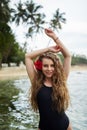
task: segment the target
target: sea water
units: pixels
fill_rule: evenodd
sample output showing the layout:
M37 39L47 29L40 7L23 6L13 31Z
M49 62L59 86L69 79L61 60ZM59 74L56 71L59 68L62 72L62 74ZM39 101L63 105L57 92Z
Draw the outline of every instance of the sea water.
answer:
M1 90L0 88L0 93L2 93L0 96L0 101L2 101L0 105L0 130L37 130L38 125L39 117L38 113L34 113L30 106L30 104L28 100L29 90L30 86L30 82L28 78L24 78L22 79L15 80L14 79L13 84L15 88L16 89L12 90L8 88L7 87L8 91L5 92L5 90L3 86ZM72 71L69 76L68 83L68 87L70 95L71 101L71 102L70 106L66 112L69 118L71 123L72 123L73 130L87 130L87 71ZM2 100L2 95L5 94L7 98L6 100L6 98ZM16 91L17 88L18 92L12 96L11 95L14 91ZM10 95L11 98L8 97L9 93ZM9 102L11 103L7 103L7 101ZM5 97L4 95L3 97Z
M69 116L72 123L73 129L74 130L87 130L87 71L73 71L72 73L71 71L68 82L68 86L70 93L71 100L71 104L67 112L68 116Z

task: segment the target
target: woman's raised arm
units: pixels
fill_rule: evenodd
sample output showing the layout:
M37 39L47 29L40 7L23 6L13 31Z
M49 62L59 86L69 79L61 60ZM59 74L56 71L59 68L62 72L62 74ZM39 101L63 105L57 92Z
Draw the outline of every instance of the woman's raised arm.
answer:
M30 52L31 53L26 53L25 55L25 59L26 69L29 77L31 81L32 82L34 78L35 73L37 73L37 72L34 66L33 60L38 56L43 53L48 51L48 48L44 48L46 49L42 49Z
M52 52L56 53L60 51L60 49L56 46L51 46L53 47L49 47L42 49L38 49L40 50L33 51L29 53L26 53L25 56L25 62L28 75L31 81L31 83L34 78L34 76L37 72L37 71L34 66L33 60L38 56L44 53L49 51Z
M60 50L64 57L64 61L63 65L66 76L68 79L69 71L70 73L71 61L71 55L69 51L60 40L54 32L50 29L45 29L45 31L46 35L52 38L56 44L56 45L60 46Z

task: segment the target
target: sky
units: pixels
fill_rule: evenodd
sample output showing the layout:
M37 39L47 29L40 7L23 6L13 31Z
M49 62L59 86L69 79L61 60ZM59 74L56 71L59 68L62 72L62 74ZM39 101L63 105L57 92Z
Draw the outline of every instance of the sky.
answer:
M63 24L62 29L57 34L60 39L70 51L74 54L86 55L87 57L87 0L32 0L36 3L43 6L43 10L46 15L47 18L51 18L53 14L58 8L60 9L60 13L65 12L66 24ZM26 39L23 34L24 34L25 31L23 26L21 26L17 28L14 27L14 25L13 25L14 31L16 35L17 40L21 43L25 41L25 40L29 43L28 50L28 51L31 50L42 48L48 47L47 46L50 38L45 35L44 33L38 36L31 41L30 39ZM55 45L53 41L51 39L50 42L49 46L54 45ZM13 3L15 3L19 0L13 0ZM20 0L23 1L27 1L25 0ZM48 28L46 25L45 28Z

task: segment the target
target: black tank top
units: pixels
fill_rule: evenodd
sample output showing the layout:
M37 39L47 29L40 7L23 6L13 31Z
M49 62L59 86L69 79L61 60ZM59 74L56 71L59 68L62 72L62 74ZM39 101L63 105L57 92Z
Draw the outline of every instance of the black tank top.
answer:
M58 113L58 111L53 110L52 107L52 100L51 96L52 92L52 87L49 87L45 85L43 85L39 91L37 95L38 109L39 109L40 117L39 128L42 130L67 130L69 124L69 120L66 114L65 113L64 111L62 114Z

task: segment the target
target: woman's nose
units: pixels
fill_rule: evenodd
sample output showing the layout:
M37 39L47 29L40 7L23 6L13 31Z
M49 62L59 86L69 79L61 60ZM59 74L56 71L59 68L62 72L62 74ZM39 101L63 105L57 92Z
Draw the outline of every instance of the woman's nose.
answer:
M48 66L48 70L51 70L51 68L52 67Z

